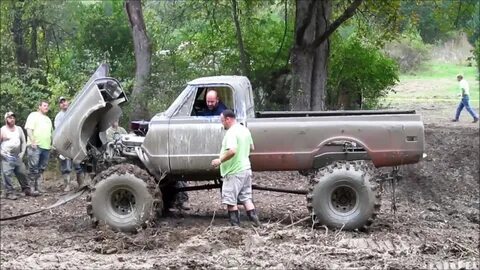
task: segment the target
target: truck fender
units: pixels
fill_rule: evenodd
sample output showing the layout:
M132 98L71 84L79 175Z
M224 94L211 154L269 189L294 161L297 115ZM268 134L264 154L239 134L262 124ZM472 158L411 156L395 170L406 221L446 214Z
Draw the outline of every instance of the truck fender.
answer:
M341 160L349 161L358 160L370 160L369 150L364 143L357 139L352 137L339 136L329 138L321 142L318 146L315 152L313 160L313 168L317 169L322 168L336 161ZM353 143L357 147L355 151L345 151L342 145L338 144L339 148L332 151L321 151L327 145L335 142L336 141L347 141Z

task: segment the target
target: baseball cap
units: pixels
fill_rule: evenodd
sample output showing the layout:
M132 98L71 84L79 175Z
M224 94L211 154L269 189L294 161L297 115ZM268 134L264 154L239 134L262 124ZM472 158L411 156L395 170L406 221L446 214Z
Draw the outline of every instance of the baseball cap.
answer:
M60 103L64 100L65 100L67 99L63 96L62 96L58 99L58 103Z
M15 114L12 112L10 111L6 113L4 117L4 119L6 119L11 116L14 116L15 118Z

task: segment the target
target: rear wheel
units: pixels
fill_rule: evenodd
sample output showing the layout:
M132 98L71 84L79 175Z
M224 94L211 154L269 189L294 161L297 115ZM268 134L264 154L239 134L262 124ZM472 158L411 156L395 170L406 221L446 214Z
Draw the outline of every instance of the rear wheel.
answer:
M140 228L153 223L162 213L163 205L161 197L161 193L153 177L149 175L146 171L132 164L123 164L113 166L96 176L93 181L94 187L91 194L87 198L88 202L87 211L91 217L94 225L103 222L114 230L119 231L135 231Z
M320 170L312 179L309 192L307 196L308 206L311 213L319 223L335 228L354 229L363 229L369 226L377 215L380 208L380 194L376 183L370 175L368 166L362 161L357 161L353 162L338 162Z

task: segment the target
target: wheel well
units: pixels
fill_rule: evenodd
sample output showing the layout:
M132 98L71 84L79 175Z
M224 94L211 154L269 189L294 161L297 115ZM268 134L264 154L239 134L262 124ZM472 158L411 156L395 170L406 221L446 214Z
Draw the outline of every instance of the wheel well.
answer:
M369 150L363 143L358 140L354 138L348 137L335 137L324 141L319 145L316 153L313 160L313 168L321 168L329 165L336 161L341 160L349 161L358 160L372 160L369 154Z

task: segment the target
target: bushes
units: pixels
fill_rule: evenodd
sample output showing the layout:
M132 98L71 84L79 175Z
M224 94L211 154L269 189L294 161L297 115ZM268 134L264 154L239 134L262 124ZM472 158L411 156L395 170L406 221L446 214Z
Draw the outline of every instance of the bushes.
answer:
M393 42L387 45L385 49L387 54L397 62L402 73L405 73L413 71L419 68L420 64L429 58L430 46L425 44L422 40L421 36L416 32L414 31L403 35L404 36Z
M477 69L477 80L480 80L480 39L477 39L474 45L474 49L472 51L474 56Z
M379 98L386 96L393 86L398 80L398 67L394 60L383 54L379 49L369 45L363 44L361 40L353 36L345 40L335 39L329 64L329 77L327 85L327 105L329 109L368 109L373 108L377 105Z

